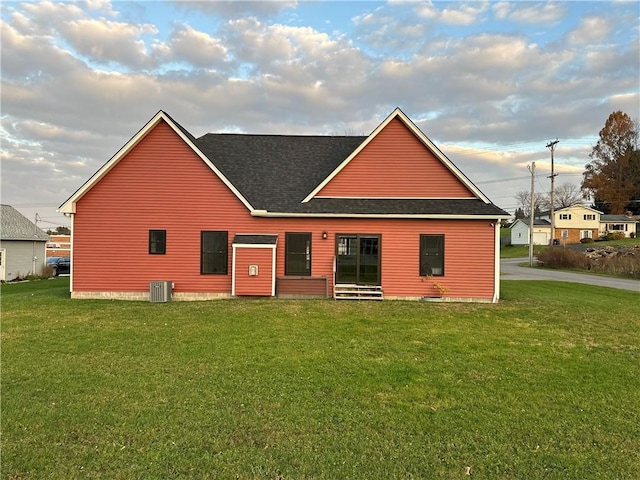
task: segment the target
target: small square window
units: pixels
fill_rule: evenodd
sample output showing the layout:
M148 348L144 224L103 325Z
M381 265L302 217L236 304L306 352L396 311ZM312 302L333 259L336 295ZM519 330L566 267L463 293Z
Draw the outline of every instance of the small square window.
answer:
M166 254L166 230L149 230L149 254Z

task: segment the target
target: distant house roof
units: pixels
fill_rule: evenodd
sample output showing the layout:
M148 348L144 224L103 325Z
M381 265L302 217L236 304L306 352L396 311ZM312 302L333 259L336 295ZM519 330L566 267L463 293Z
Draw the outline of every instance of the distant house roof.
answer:
M534 226L545 227L550 226L551 225L549 220L538 218L534 218ZM530 218L524 217L526 218L518 219L511 225L511 229L517 222L521 222L528 226L530 225Z
M636 221L635 219L626 215L600 215L600 223L635 223Z
M1 205L0 218L0 235L2 240L19 240L38 241L45 242L49 240L49 236L23 215L15 209L9 205Z

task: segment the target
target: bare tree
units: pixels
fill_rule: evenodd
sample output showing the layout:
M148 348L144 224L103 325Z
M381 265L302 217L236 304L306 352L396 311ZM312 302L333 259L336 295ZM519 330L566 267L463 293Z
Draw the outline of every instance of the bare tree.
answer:
M555 188L554 208L559 209L564 208L581 203L583 197L582 192L579 186L570 182L566 182Z
M527 191L518 191L515 196L519 207L522 208L524 214L527 218L530 214L531 208L531 192ZM535 192L534 196L536 213L537 212L548 210L550 206L548 196L542 193Z

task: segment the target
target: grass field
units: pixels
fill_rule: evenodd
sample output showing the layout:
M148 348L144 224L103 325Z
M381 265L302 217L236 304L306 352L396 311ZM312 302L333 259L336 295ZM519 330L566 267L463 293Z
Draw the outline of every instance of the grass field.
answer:
M162 304L138 302L68 300L68 278L2 286L2 479L331 479L486 478L515 479L637 479L640 474L640 325L637 293L589 286L546 282L503 281L503 299L498 305L429 303L242 300Z

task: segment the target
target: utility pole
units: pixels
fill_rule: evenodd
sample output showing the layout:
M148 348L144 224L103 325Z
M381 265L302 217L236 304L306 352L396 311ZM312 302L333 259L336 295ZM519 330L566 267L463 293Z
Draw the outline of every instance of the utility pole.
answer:
M557 138L556 140L547 144L546 147L550 149L551 155L551 173L550 178L551 178L550 207L551 238L551 245L553 246L555 238L555 224L554 213L555 191L554 182L555 176L558 176L554 172L554 153L556 144L560 142Z
M531 179L530 214L529 237L529 266L533 268L533 236L534 224L535 202L534 190L535 180L535 162L532 162L531 166L528 166L528 168L531 173Z

